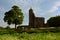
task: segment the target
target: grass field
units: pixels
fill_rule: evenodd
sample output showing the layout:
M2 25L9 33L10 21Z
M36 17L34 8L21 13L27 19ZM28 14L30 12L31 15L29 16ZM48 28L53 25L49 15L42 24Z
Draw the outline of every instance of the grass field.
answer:
M60 40L60 31L56 30L50 30L44 29L46 30L38 30L40 31L34 30L35 31L30 30L26 32L17 31L11 30L0 30L0 40Z

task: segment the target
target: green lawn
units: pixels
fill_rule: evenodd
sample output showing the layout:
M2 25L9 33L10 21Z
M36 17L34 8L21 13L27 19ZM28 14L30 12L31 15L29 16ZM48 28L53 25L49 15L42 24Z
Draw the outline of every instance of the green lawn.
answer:
M39 30L39 32L35 32L38 30L32 31L31 30L27 32L16 31L10 30L0 30L0 40L60 40L60 32L58 31L59 32L55 31L51 30L52 31L48 30L49 31L45 30Z

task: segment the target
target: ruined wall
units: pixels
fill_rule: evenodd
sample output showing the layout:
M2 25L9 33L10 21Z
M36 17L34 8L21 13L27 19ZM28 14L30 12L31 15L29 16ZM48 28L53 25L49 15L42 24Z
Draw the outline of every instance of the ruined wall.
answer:
M34 27L32 28L39 27L43 27L44 25L44 17L35 17L34 13L32 9L30 9L29 12L29 27Z
M38 28L41 27L45 26L44 25L44 18L42 17L36 17L34 22L34 26Z
M38 28L47 26L48 25L44 23L45 19L44 21L44 17L35 17L34 13L32 9L30 9L29 12L29 25L28 26L26 25L18 26L17 29L21 29L28 30L32 28Z

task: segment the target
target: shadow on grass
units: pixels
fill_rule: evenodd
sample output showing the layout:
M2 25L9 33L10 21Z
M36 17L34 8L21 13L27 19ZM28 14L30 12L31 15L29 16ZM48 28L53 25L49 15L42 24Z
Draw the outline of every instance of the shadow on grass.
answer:
M19 34L24 33L25 32L29 34L36 33L52 33L50 32L55 33L59 33L60 31L60 30L54 29L42 29L38 30L30 30L26 31L18 30L9 30L3 31L5 30L1 31L0 30L0 35L6 34L10 34L10 35L18 33Z

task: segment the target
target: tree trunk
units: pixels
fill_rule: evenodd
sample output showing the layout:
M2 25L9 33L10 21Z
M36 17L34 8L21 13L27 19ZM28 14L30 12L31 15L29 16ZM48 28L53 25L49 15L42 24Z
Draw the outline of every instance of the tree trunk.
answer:
M16 23L15 25L15 29L18 29L16 27Z

